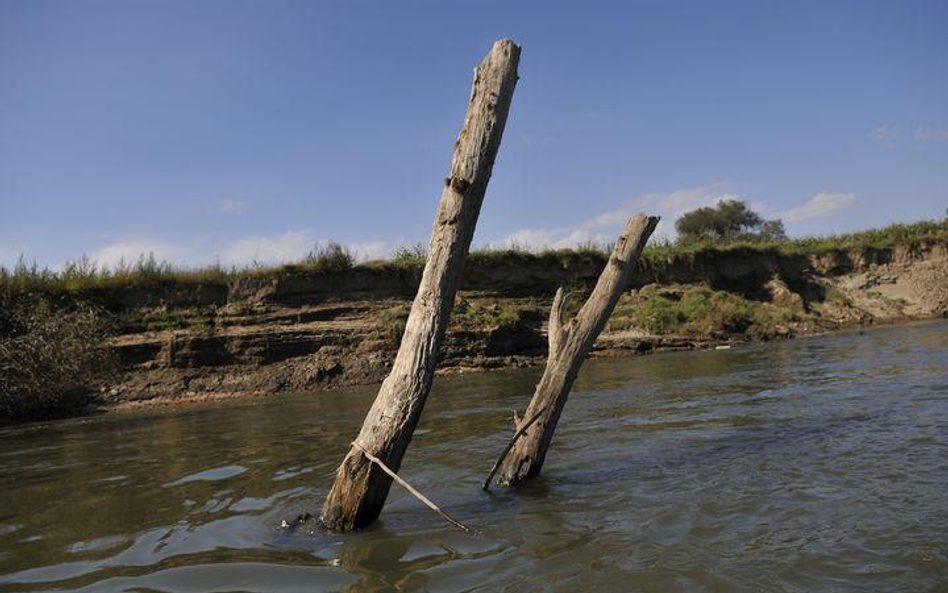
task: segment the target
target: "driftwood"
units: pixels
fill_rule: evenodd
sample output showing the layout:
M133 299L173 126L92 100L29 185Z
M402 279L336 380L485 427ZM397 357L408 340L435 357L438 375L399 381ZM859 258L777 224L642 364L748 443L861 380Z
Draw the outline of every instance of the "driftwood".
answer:
M567 323L565 319L567 301L562 288L558 289L551 308L548 331L549 351L546 368L522 420L515 418L516 430L514 436L498 460L484 484L486 490L492 478L499 471L498 482L505 485L515 485L540 473L559 418L567 400L569 392L583 362L606 323L628 282L633 265L658 222L658 217L650 217L641 213L630 218L616 243L608 262L590 296L574 318Z
M436 362L480 209L500 143L516 82L520 48L508 39L496 42L475 72L473 87L464 124L457 141L449 175L446 180L433 229L428 258L394 364L364 422L356 442L396 473L420 417L432 381ZM338 469L334 483L324 502L321 519L326 528L342 531L363 527L373 522L381 512L393 478L374 463L358 447L351 447Z

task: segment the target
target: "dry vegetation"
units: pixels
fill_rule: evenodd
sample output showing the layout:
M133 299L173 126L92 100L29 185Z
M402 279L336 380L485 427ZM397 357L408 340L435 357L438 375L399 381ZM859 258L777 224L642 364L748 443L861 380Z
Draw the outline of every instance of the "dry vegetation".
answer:
M0 295L0 420L45 418L67 413L88 403L91 395L110 377L116 368L113 354L106 346L107 324L100 312L88 305L77 303L58 303L54 305L45 299L20 296Z
M134 286L149 286L170 284L228 283L244 276L263 276L296 271L339 273L355 268L422 268L425 262L426 250L422 244L396 250L391 259L357 262L353 254L344 247L333 242L315 249L299 262L273 266L225 267L218 263L198 268L177 267L144 254L135 262L120 262L113 267L98 265L85 257L67 263L61 271L55 271L21 260L12 270L0 266L0 291L8 293L59 293ZM882 249L897 245L914 246L926 242L948 242L948 219L907 224L896 224L882 228L826 237L807 237L789 240L739 240L722 242L709 241L689 243L654 242L645 248L642 259L655 270L674 258L703 252L739 249L793 255L802 255L867 248ZM604 259L611 246L590 244L573 248L533 251L517 246L494 247L488 246L473 250L468 258L471 265L515 265L521 262L540 260L545 265L565 267L584 259Z

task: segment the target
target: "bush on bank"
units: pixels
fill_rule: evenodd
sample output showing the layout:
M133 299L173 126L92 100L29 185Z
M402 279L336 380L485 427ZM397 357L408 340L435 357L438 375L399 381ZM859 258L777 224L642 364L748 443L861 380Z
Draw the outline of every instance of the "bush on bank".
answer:
M23 420L54 417L73 412L91 402L98 388L118 369L113 353L107 348L108 325L100 312L89 304L73 303L51 303L46 299L34 296L0 293L0 421Z

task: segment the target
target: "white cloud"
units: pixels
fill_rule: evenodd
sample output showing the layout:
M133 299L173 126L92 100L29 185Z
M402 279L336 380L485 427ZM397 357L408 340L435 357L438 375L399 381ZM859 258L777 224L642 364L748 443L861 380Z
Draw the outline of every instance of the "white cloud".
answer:
M823 219L832 217L841 211L855 204L857 199L853 193L818 193L802 205L784 212L780 217L784 222L791 223L815 219Z
M354 254L358 260L384 259L391 256L396 247L403 246L404 242L400 240L394 243L385 241L374 241L363 243L348 244L347 246Z
M242 212L248 209L250 205L250 201L242 198L233 198L229 199L222 199L217 201L216 204L218 208L221 212L230 214Z
M754 200L750 200L746 202L750 209L755 212L766 218L771 216L772 212L771 208L766 204L760 201Z
M300 261L315 247L324 245L328 242L306 229L288 231L273 235L252 235L217 243L205 241L182 243L143 236L120 237L91 253L90 258L101 265L113 266L121 260L133 262L143 255L153 254L156 259L170 261L176 264L195 266L219 261L226 265L244 266L254 263L274 264ZM533 249L570 247L589 243L611 244L629 217L639 211L661 216L663 220L656 233L656 238L674 238L673 223L682 213L730 199L743 199L738 194L726 192L726 183L712 183L665 193L652 193L629 199L619 208L607 211L568 227L519 229L503 238L501 244ZM856 203L856 197L850 193L818 193L804 204L779 215L783 220L790 223L830 217ZM397 248L412 243L402 237L392 241L379 240L344 244L359 260L386 258ZM20 252L9 249L0 249L0 260L14 261ZM753 210L767 214L765 205L752 202Z
M680 190L665 194L660 193L643 196L632 201L635 210L647 208L650 214L657 214L661 216L674 219L687 212L702 207L714 205L722 201L743 199L739 195L722 191L727 184L719 182L688 189Z
M685 212L731 199L742 199L738 195L723 191L728 184L721 182L716 182L687 189L682 189L667 193L651 193L628 200L621 208L605 212L571 227L559 228L528 228L520 229L506 236L500 243L534 249L570 247L586 243L610 243L614 241L620 229L632 214L643 210L653 215L659 215L666 223L660 225L656 232L656 238L671 238L673 231L671 222Z
M291 231L274 236L249 236L225 245L221 252L221 262L230 265L247 265L255 262L271 264L292 262L301 260L313 249L326 246L330 240L320 239L308 231ZM405 244L403 238L393 242L379 240L359 243L346 243L342 244L358 261L386 258L390 256L396 248Z
M220 258L223 263L238 265L253 263L276 263L293 261L301 259L314 247L315 241L308 233L291 230L276 236L247 236L224 246L220 252Z
M148 237L120 237L111 243L92 252L89 259L101 265L113 266L122 261L128 263L137 261L140 256L154 255L157 260L180 261L188 256L190 249L186 246L173 242L158 240Z
M948 129L940 128L936 128L928 126L920 126L915 129L914 137L916 141L944 141L948 140Z
M501 244L531 250L537 250L547 248L557 249L592 243L597 244L605 243L616 238L603 233L592 233L587 230L579 229L522 229L510 234L504 238Z
M301 260L313 249L327 244L328 240L320 239L312 232L305 230L291 230L275 235L252 235L215 245L205 242L179 243L147 237L121 237L91 253L90 259L100 265L112 267L123 260L129 263L137 261L139 257L151 254L159 261L168 261L178 265L193 266L205 265L218 261L225 265L246 266L254 263L269 264L289 263ZM358 260L385 258L391 255L395 248L406 243L402 238L394 242L380 241L344 244ZM0 249L0 261L7 259L14 261L19 256Z
M605 212L571 227L549 228L528 228L520 229L506 236L500 243L534 249L569 247L591 242L595 243L610 244L614 241L620 229L632 214L641 211L662 217L662 221L655 233L655 239L673 239L675 236L673 222L684 213L703 207L712 206L725 200L742 200L749 203L751 209L765 216L771 216L772 212L765 204L755 201L750 201L740 195L726 191L728 184L724 182L717 182L671 192L647 194L628 200L621 208ZM805 203L776 216L789 223L815 219L829 218L857 202L853 193L818 193Z
M886 125L879 125L872 129L869 134L869 138L878 142L880 142L890 147L894 146L899 135L899 130L894 127Z

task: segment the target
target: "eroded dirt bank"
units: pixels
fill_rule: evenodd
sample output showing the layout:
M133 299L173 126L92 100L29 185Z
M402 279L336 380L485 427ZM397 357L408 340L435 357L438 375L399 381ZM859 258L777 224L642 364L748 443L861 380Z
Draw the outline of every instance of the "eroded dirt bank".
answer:
M112 342L126 370L122 380L102 394L101 403L112 408L341 387L382 381L394 357L421 269L388 267L334 273L296 272L242 279L230 285L169 286L161 290L138 291L132 288L92 295L114 313L120 333ZM944 244L927 244L910 248L872 249L807 256L735 249L680 257L654 266L642 263L595 348L592 356L623 356L668 349L692 349L750 340L780 339L854 326L938 317L948 314L948 250ZM605 261L589 256L555 263L529 257L468 267L439 364L441 374L541 364L546 356L545 324L553 293L558 285L567 285L580 295L594 282Z

